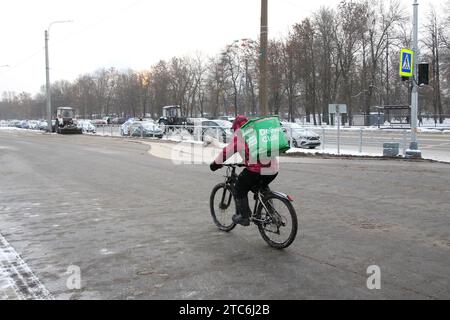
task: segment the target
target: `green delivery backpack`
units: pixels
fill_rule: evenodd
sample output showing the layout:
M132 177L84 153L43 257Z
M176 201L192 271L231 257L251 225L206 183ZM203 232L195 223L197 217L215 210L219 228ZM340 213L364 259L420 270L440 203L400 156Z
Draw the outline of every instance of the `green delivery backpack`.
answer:
M245 125L241 127L241 134L249 148L250 157L253 159L267 159L273 156L277 156L285 152L290 149L288 138L281 128L280 120L278 116L272 116L268 117L265 117L249 120Z

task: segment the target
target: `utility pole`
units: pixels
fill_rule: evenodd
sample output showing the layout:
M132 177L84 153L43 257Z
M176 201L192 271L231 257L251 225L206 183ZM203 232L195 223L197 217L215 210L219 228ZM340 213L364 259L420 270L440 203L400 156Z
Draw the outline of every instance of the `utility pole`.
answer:
M45 49L46 71L46 104L47 114L48 132L52 133L52 118L51 97L50 74L49 58L49 54L48 45L50 29L53 24L62 23L67 23L74 22L71 20L65 20L63 21L55 21L49 24L48 28L45 31Z
M389 45L390 47L389 40L389 30L386 35L386 99L387 104L389 104L390 96L390 92L389 75Z
M414 54L413 71L412 87L411 104L411 135L410 152L406 152L408 157L421 158L421 153L418 147L417 138L417 130L418 108L418 63L419 59L418 44L418 0L414 0L413 8L414 8L413 36L413 50Z
M268 40L268 0L261 0L261 16L260 53L260 83L259 94L260 110L261 116L268 116L268 105L267 82L267 62Z
M50 134L52 131L52 120L51 99L51 95L50 80L49 63L48 42L49 38L47 29L46 31L45 29L45 49L46 71L46 100L47 120L48 128L47 130Z

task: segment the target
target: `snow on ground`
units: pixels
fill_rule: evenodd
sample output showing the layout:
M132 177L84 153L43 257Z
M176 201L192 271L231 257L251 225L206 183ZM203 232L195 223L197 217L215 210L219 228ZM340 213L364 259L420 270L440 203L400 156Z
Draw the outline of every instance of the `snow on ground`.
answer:
M0 233L0 300L10 299L17 300L31 299L36 300L53 299L53 297L31 270L25 262L15 250Z
M38 134L43 134L46 132L35 130L25 129L13 127L0 127L0 131L13 132L28 132Z
M14 299L14 300L18 299L18 297L16 293L16 289L13 282L11 277L10 277L9 273L6 272L6 268L2 265L0 263L0 300L7 300Z
M382 152L377 153L375 152L370 153L364 152L361 153L355 150L341 149L339 154L335 148L316 149L310 149L296 148L292 148L285 153L289 154L298 153L313 154L332 155L351 156L372 157L378 157L383 156Z
M342 148L339 155L336 148L314 149L312 150L310 149L292 148L286 152L288 154L297 153L301 153L315 155L313 154L320 155L344 156L361 157L383 157L383 150L375 151L375 148L369 152L359 152L354 150ZM426 150L421 150L423 159L437 161L441 162L450 163L450 154L445 153L441 152L435 152L432 150L428 150L424 149ZM404 156L402 148L400 148L400 152L399 156Z

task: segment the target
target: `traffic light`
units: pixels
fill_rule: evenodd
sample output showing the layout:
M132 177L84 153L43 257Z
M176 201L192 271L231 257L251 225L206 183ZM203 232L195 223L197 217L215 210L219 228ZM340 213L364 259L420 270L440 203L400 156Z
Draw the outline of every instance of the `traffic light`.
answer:
M419 64L419 70L418 83L419 87L421 85L429 85L429 64Z

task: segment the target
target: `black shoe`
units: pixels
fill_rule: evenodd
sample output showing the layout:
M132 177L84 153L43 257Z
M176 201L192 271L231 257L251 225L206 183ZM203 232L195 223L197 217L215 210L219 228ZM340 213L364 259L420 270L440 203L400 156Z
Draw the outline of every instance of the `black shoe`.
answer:
M244 217L241 215L236 214L234 215L233 215L232 219L235 224L239 224L243 226L249 226L250 224L250 219L248 217Z

